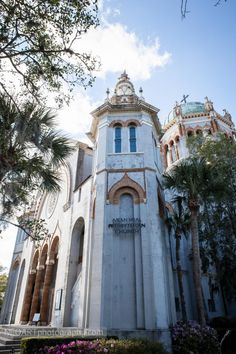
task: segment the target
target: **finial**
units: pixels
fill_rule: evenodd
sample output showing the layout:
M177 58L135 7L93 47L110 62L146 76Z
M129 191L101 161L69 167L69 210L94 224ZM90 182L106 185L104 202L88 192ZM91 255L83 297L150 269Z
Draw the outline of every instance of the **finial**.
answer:
M183 99L180 101L186 104L187 102L187 98L190 96L188 95L183 95Z
M121 75L120 79L127 79L128 81L129 78L126 72L126 70L124 70L124 71Z
M140 99L144 100L143 94L143 90L141 86L139 90L140 98Z
M232 117L230 113L227 111L229 110L223 109L224 115L225 119L226 117L232 124Z
M107 97L107 101L109 98L110 91L108 87L106 91Z
M210 99L209 101L209 99L206 95L205 100L205 104L204 102L205 109L209 112L214 110L213 103Z

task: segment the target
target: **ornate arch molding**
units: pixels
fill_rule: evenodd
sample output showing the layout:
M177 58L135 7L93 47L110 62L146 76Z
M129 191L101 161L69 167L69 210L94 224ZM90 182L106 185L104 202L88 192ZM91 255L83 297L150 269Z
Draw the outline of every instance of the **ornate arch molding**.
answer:
M134 119L130 119L126 121L125 120L125 125L126 127L131 126L141 126L141 124L138 120Z
M108 199L111 204L119 204L119 200L121 195L126 193L132 195L134 200L134 203L137 204L144 203L146 198L146 194L144 190L138 183L133 180L125 173L125 175L121 178L122 179L115 184L114 184L108 193Z
M109 125L109 127L113 128L113 127L117 125L118 127L119 125L123 127L125 126L125 122L121 120L113 120Z
M55 236L52 241L50 248L48 257L49 259L49 261L54 261L55 257L58 253L59 243L59 236Z
M44 267L46 262L49 249L48 243L46 243L42 246L39 256L39 266L43 266Z
M63 206L63 211L65 211L70 208L71 203L72 189L73 191L72 185L73 187L72 178L72 169L70 163L66 163L65 170L66 182L66 186L67 192L66 201L64 205Z
M131 125L136 126L141 126L141 123L136 119L130 119L125 121L121 120L113 120L109 125L109 127L113 128L113 127L117 125L118 126L127 127Z
M36 272L36 271L38 264L39 259L39 255L40 253L38 248L34 253L32 259L31 267L30 268L30 272Z

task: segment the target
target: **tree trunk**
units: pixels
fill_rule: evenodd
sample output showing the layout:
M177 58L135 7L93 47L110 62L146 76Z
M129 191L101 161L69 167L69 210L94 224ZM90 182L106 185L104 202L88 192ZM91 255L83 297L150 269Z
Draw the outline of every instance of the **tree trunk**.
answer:
M196 299L198 316L200 324L202 325L206 325L205 313L204 312L204 304L201 285L201 266L199 246L198 222L198 217L199 207L196 203L191 203L189 206L191 214L191 224L190 226L192 239L192 243L193 265L193 277L195 288Z
M184 291L183 287L182 274L182 269L180 259L180 243L181 237L176 231L175 239L176 237L176 265L178 284L179 288L179 292L181 307L182 319L183 321L187 321L186 307L185 302Z

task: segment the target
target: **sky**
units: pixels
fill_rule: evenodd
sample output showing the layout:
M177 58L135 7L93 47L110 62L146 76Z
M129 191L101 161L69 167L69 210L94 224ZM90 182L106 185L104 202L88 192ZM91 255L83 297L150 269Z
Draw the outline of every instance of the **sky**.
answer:
M90 52L101 60L101 69L95 73L96 79L94 86L85 90L77 88L73 100L68 107L64 107L58 114L59 127L66 132L68 136L85 141L85 132L89 130L91 122L90 112L104 102L107 88L113 93L116 82L121 73L126 70L138 93L139 88L143 87L143 95L146 101L160 109L159 116L160 122L164 122L176 101L180 102L184 95L189 95L188 101L204 101L205 96L212 100L216 111L221 114L223 109L227 109L231 114L236 125L236 0L222 1L218 7L214 6L217 0L188 0L188 13L185 19L181 18L180 8L181 0L99 0L99 8L100 26L90 31L76 44L78 49ZM9 267L16 232L10 227L0 240L0 261L4 266Z

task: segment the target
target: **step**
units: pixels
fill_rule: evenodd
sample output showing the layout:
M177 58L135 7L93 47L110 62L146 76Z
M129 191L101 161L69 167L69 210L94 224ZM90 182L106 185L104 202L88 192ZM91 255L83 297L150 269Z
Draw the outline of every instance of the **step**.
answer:
M14 354L12 353L16 354L20 353L20 347L19 345L15 346L9 346L1 344L0 345L0 354Z
M17 344L19 345L21 341L21 339L12 339L11 337L11 339L3 337L4 336L0 336L0 344L13 345L17 345Z
M1 339L6 340L11 340L16 341L16 340L20 341L22 337L20 336L14 336L10 334L2 333L0 333L0 342L1 344Z

